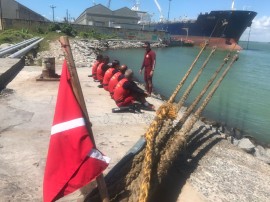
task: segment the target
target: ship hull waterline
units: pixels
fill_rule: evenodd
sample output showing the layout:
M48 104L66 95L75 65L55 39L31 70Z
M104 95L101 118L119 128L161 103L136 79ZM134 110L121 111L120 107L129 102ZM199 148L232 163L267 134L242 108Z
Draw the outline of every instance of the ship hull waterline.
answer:
M236 41L235 39L229 39L218 37L214 37L210 38L197 36L192 36L188 37L188 40L193 42L194 46L198 46L202 47L207 41L209 47L216 47L217 49L224 50L233 50L238 51L243 49ZM182 44L182 41L186 40L186 36L180 35L176 35L172 37L171 38L172 42L168 42L168 45L171 46L177 46L177 44ZM177 43L178 42L180 43Z

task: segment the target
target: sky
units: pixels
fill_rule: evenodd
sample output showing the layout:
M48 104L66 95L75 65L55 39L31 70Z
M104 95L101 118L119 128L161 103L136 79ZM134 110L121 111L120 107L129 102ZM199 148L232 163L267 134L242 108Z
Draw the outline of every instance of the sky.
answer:
M38 0L16 0L20 3L50 20L53 20L53 9L49 6L55 6L54 11L55 21L62 21L66 15L67 11L68 11L70 17L76 19L85 9L97 4L102 4L106 6L108 5L109 0ZM232 5L232 0L185 0L187 1L179 0L157 0L160 6L162 15L167 19L168 17L169 3L170 5L170 20L185 18L189 18L196 19L199 13L209 12L212 10L230 10ZM251 30L247 29L245 33L242 35L241 40L247 41L250 30L250 40L253 41L270 42L270 0L234 0L234 6L236 10L248 10L255 11L258 13L252 24ZM154 21L159 21L160 13L155 3L155 0L140 0L140 10L145 11L151 14ZM134 4L135 0L111 0L110 9L114 10L127 6L125 7L131 8Z

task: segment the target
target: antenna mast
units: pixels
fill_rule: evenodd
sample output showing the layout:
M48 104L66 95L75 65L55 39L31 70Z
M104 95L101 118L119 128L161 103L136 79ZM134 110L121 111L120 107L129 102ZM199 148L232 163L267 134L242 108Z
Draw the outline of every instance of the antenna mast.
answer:
M169 0L169 4L168 15L168 20L169 22L170 14L170 9L171 1L173 0Z

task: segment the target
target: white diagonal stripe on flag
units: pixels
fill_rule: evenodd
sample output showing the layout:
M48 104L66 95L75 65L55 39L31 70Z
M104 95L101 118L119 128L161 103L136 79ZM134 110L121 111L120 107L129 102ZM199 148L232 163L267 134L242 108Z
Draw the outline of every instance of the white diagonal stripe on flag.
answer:
M109 157L102 155L102 153L101 153L97 150L96 149L92 149L89 153L88 155L89 157L97 159L103 161L107 163L109 163L110 159Z
M86 125L85 124L84 118L76 118L78 119L74 119L69 121L54 125L53 127L52 125L51 131L51 135L52 135L65 131L76 128L82 126Z

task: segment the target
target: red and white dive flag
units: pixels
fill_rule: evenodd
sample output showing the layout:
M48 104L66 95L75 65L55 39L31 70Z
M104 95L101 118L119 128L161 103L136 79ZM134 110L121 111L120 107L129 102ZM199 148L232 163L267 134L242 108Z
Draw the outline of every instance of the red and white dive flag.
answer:
M73 93L70 81L70 75L67 66L67 62L64 61L60 82L54 118L51 134L45 171L43 189L44 202L49 202L54 201L74 191L87 184L101 174L108 165L109 161L109 158L105 156L95 148L89 136L85 123L81 109Z

